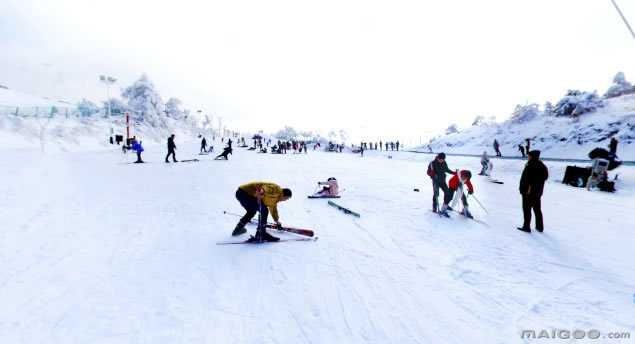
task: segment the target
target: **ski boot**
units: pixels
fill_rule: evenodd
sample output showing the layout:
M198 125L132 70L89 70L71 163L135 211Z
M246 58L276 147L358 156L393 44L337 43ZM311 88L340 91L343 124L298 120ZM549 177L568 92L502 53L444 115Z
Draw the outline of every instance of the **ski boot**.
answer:
M450 218L449 214L448 213L449 206L445 204L444 204L440 210L439 209L438 215L443 217Z
M280 240L280 238L273 236L264 230L263 229L262 239L263 241L268 242L276 242Z
M461 216L462 215L470 219L473 219L474 218L467 208L467 207L461 212Z
M232 236L238 236L243 234L247 232L246 231L245 225L239 222L236 226L232 233Z
M260 229L256 232L255 236L252 236L245 242L252 243L275 242L281 240L278 238L273 236L268 233L264 229Z
M518 230L528 233L531 233L531 229L527 227L517 227Z

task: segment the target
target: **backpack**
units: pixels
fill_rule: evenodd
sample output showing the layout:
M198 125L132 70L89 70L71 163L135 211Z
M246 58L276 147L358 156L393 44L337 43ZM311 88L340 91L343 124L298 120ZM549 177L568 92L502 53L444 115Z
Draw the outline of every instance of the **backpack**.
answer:
M430 162L428 166L427 173L428 176L432 178L436 177L435 176L435 171L432 166L432 162Z

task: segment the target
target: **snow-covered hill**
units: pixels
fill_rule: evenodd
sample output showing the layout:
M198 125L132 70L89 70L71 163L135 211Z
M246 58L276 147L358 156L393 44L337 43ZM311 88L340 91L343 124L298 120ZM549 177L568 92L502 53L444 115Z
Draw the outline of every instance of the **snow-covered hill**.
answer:
M501 146L502 155L513 156L520 155L517 145L524 144L526 138L530 138L532 147L543 151L543 157L562 158L586 159L589 151L596 147L606 147L611 137L616 137L620 142L618 156L623 160L635 160L635 95L632 94L605 100L603 107L594 112L584 114L578 117L561 117L540 115L521 121L508 120L502 123L487 122L453 133L432 139L429 144L431 149L435 152L445 151L449 153L480 154L485 150L493 154L493 142L496 138ZM427 144L414 149L427 152L429 148Z
M0 87L0 109L5 110L0 112L0 146L7 148L39 148L49 151L66 151L91 150L109 145L109 139L112 134L120 134L125 136L126 121L123 116L104 117L101 113L88 117L81 117L75 106L64 102L56 101ZM178 136L192 138L202 132L196 122L183 119L176 119L168 116L159 118L160 123L152 125L145 122L131 121L131 135L140 138L147 145L162 143L169 134L174 133ZM55 115L50 115L54 107Z

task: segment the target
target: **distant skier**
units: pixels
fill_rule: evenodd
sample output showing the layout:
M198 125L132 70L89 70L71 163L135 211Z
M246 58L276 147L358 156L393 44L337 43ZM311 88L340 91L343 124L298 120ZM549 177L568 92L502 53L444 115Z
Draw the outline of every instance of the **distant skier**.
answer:
M382 141L380 141L379 144L379 149L382 150L383 150Z
M277 241L280 239L267 233L266 228L267 220L269 212L271 212L272 217L278 227L283 227L279 220L279 216L277 208L278 203L287 200L292 197L291 189L283 188L273 183L265 182L253 182L247 184L241 185L236 192L236 198L244 209L246 210L246 214L241 218L232 233L233 236L241 235L246 232L245 225L255 216L256 212L260 213L256 235L250 238L249 242Z
M438 208L438 204L439 188L443 189L444 196L444 200L447 196L449 191L446 182L446 173L453 174L453 171L450 170L445 160L446 156L445 153L439 153L434 160L429 163L427 171L427 175L431 178L433 188L432 211L436 213L439 209Z
M142 141L138 141L135 139L133 139L132 144L132 149L136 152L137 156L137 160L133 163L144 163L144 162L141 157L141 153L145 150L144 149L142 146Z
M174 163L178 162L176 159L175 154L176 146L174 141L175 137L175 134L173 134L168 138L167 143L167 145L168 153L165 158L165 163L169 163L168 159L171 155Z
M447 210L451 209L449 204L453 200L455 192L457 192L457 199L452 202L453 204L460 199L463 205L463 209L460 214L472 219L473 217L469 211L469 206L467 201L467 197L464 192L464 185L467 186L468 194L473 194L474 190L471 181L471 173L468 169L456 172L449 182L449 190L444 199L444 204L438 214L449 217Z
M530 138L527 138L526 141L525 151L528 156L531 150L530 147L531 149L531 143Z
M400 144L398 140L396 143L396 150L399 151Z
M231 155L233 151L231 147L228 146L224 148L223 152L216 157L215 156L215 160L222 160L220 159L228 160L228 156L230 153Z
M544 229L543 218L541 208L541 199L545 183L548 178L548 169L540 159L540 151L536 150L528 152L528 160L522 174L519 185L519 190L522 197L522 204L524 220L523 226L517 229L529 233L531 232L530 223L531 225L531 211L534 211L536 219L536 230L542 233Z
M495 139L493 145L497 157L501 157L502 155L500 151L500 145L497 140L498 139Z
M519 144L518 146L518 150L520 151L522 158L525 158L526 157L525 152L525 150L523 146L521 145L523 144Z
M478 174L480 175L489 176L492 168L493 166L488 156L486 151L484 151L481 157L481 164L482 168L480 173Z
M612 137L609 144L609 150L612 155L615 156L617 151L618 144L618 140L614 137Z
M227 144L230 149L232 148L232 142L231 138L229 138Z
M207 151L207 142L205 137L203 137L201 141L201 144L200 153L206 153Z

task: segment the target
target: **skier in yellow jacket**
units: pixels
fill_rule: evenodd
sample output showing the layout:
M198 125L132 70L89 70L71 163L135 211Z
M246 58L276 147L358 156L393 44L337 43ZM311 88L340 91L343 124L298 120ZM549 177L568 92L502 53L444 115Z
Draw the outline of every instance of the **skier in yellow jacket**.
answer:
M273 219L279 227L283 227L279 221L279 216L277 206L279 202L288 200L292 195L291 189L283 188L273 183L267 182L252 182L240 186L236 192L236 197L242 206L246 210L246 214L242 217L236 226L232 234L234 236L240 235L246 232L245 225L255 216L256 212L260 212L258 227L256 234L251 240L259 242L268 241L276 241L280 240L266 232L266 225L269 212L271 213Z

